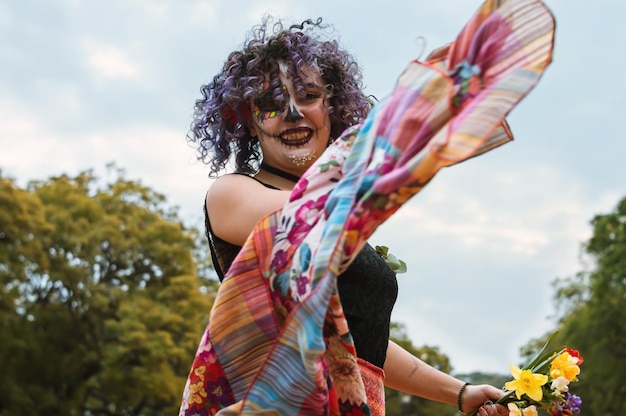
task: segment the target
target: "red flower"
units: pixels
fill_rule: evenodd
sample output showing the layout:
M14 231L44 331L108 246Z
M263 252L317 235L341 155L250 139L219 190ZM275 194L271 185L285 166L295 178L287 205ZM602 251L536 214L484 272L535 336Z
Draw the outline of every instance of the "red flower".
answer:
M581 365L584 361L584 360L581 356L578 350L573 350L569 348L566 348L566 352L572 357L576 358L578 360L576 364L577 365Z
M228 105L224 105L219 111L220 116L226 121L234 125L240 121L238 113L235 109ZM242 120L241 124L243 124L243 120L247 119L250 114L250 109L248 105L244 105L241 111Z
M238 120L237 114L235 110L229 106L224 106L220 111L220 116L226 121L232 124L236 124Z

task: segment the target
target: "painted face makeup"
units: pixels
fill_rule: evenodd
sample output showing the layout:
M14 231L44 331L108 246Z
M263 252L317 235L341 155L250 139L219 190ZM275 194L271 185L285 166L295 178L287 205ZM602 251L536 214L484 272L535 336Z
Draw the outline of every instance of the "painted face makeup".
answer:
M281 169L292 172L297 175L303 173L323 152L327 146L330 134L330 121L327 105L327 91L319 73L312 70L301 71L302 87L297 93L291 78L288 74L286 66L281 65L280 80L282 84L279 92L276 88L270 88L270 83L266 82L259 94L252 103L252 117L250 129L252 133L257 135L263 152L264 162Z
M281 105L273 96L273 92L269 90L269 82L264 83L264 89L258 98L254 100L253 113L260 124L263 124L266 120L277 117L283 113L285 109L289 104L289 96L286 85L282 84L283 95L282 99L285 103Z

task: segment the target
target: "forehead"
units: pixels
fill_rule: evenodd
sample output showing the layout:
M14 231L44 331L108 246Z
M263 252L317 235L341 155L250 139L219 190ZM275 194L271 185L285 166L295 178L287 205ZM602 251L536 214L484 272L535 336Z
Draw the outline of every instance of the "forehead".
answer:
M278 61L278 73L272 74L268 72L265 75L265 79L257 86L257 96L263 95L267 93L272 89L277 88L281 85L283 89L283 94L289 95L289 91L296 86L294 85L289 65L283 61ZM300 79L298 83L306 89L309 88L326 89L326 85L318 69L306 66L301 69L297 70L297 74Z
M305 66L297 71L300 77L304 83L314 83L319 85L323 85L323 80L319 71L309 66ZM282 81L291 80L291 76L289 72L289 67L287 63L283 61L278 61L279 69L279 75Z

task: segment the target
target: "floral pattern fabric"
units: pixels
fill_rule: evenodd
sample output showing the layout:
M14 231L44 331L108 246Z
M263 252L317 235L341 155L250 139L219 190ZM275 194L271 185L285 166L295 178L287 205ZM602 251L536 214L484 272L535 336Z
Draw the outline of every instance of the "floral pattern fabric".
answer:
M474 157L513 139L504 117L534 87L551 61L554 35L554 18L541 0L487 0L452 44L435 52L425 62L411 61L390 96L375 106L364 123L345 132L300 179L284 208L259 222L228 271L215 300L209 324L198 349L184 393L180 415L280 414L285 415L371 415L353 344L336 287L336 277L345 270L375 229L425 186L440 169Z

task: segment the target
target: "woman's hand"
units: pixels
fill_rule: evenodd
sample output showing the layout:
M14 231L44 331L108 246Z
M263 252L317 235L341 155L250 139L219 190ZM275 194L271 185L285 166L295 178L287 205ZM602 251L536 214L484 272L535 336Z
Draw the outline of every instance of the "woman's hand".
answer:
M494 404L504 393L499 389L490 385L468 385L465 389L461 398L462 410L466 413L470 413L479 410L476 414L478 416L497 416L495 415L506 416L510 415L507 407L499 404Z

